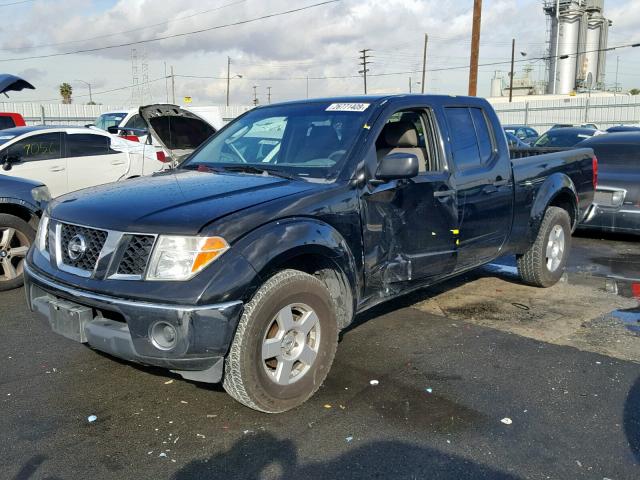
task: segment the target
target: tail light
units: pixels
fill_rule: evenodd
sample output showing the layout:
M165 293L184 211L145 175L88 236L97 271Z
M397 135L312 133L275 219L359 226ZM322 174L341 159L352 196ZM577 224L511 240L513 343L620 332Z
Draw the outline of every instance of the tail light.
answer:
M124 135L120 138L123 138L127 140L135 142L139 142L139 138L137 136L133 135Z
M596 156L594 155L592 159L593 175L593 180L592 178L594 190L597 188L598 182L598 161Z
M164 151L160 151L162 150L156 152L156 159L162 163L169 163L170 161L170 159L165 155Z
M632 286L632 295L636 298L640 299L640 283L632 283L631 288Z

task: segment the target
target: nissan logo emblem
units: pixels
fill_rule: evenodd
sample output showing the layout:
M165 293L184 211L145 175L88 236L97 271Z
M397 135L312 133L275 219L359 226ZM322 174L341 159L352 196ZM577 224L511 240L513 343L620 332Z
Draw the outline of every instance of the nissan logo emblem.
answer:
M67 252L70 259L76 261L83 257L87 249L85 237L80 234L78 234L71 238L67 245Z

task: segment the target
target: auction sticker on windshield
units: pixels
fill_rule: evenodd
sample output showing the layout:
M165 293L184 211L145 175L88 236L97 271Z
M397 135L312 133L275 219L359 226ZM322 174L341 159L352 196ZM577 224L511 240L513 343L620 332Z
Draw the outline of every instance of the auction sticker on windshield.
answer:
M369 107L370 103L334 103L329 106L325 111L342 111L361 112L365 111Z

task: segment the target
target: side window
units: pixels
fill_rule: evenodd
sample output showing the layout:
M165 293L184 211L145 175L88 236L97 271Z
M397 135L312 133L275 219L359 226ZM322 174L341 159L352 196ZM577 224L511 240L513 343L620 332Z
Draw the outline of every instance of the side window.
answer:
M453 160L458 169L463 170L481 166L480 153L476 136L474 123L469 109L465 107L446 107L445 112L449 128Z
M391 153L411 153L418 157L420 172L435 171L442 169L439 152L439 143L437 139L437 132L431 110L425 109L409 109L396 112L390 116L376 141L376 148L379 161Z
M7 148L7 155L16 157L19 161L26 162L61 158L61 133L45 133L47 134L34 135L26 138L15 143Z
M110 149L110 138L106 136L89 134L66 134L67 144L67 157L79 157L99 155L104 155L114 153L118 153Z
M469 108L473 120L477 137L481 163L486 164L490 160L493 155L494 145L491 132L485 115L482 109L478 108Z
M8 116L4 116L0 115L0 130L15 127L15 125L12 118Z
M146 124L139 114L135 114L128 120L124 127L124 128L141 129L147 129L147 125Z

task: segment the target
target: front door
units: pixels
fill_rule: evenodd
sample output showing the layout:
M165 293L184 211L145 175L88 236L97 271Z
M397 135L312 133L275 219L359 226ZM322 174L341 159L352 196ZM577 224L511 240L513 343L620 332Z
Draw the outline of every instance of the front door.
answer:
M61 144L62 132L53 132L32 135L22 139L6 147L0 154L3 157L7 156L11 163L11 169L0 173L8 175L25 178L41 182L47 186L53 198L68 192L66 159L61 154Z
M513 201L513 187L511 179L511 163L499 155L497 146L496 135L483 109L475 107L446 107L445 112L448 126L452 158L455 170L455 175L459 224L459 236L458 269L481 264L499 255L500 249L509 235L512 219Z
M452 272L456 263L456 235L457 216L456 199L450 184L451 176L444 166L444 156L440 150L432 112L427 109L413 109L394 113L387 121L376 143L378 161L391 153L412 153L419 157L420 171L418 176L407 180L394 180L384 183L370 182L364 188L361 197L363 217L363 235L365 250L365 266L367 291L372 292L381 291L390 294L403 289L406 282L424 282L444 276Z

